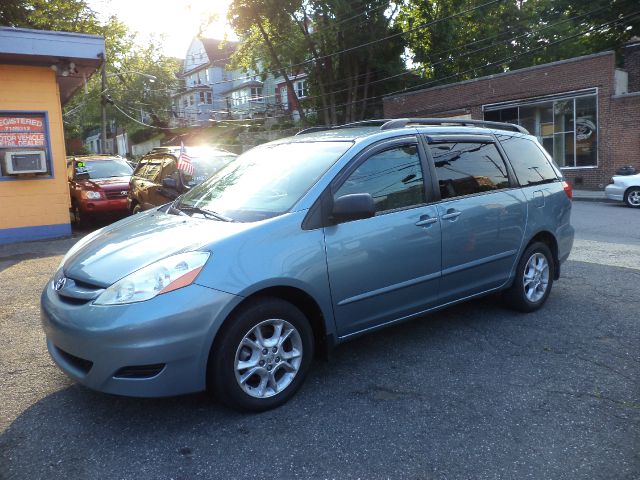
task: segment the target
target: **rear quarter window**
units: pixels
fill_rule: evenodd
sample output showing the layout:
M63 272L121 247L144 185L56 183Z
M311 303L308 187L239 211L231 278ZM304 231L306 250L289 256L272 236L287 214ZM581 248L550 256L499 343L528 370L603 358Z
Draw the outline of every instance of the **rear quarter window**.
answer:
M558 181L558 177L555 170L539 146L534 142L526 138L502 135L504 136L499 136L499 140L514 170L520 185L523 187Z

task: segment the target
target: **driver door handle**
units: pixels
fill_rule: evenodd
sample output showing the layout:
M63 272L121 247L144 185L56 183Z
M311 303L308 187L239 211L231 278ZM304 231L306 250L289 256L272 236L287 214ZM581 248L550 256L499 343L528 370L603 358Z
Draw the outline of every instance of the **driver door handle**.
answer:
M427 226L437 222L439 220L438 219L434 217L429 217L428 215L425 215L421 216L419 221L414 224L417 226Z

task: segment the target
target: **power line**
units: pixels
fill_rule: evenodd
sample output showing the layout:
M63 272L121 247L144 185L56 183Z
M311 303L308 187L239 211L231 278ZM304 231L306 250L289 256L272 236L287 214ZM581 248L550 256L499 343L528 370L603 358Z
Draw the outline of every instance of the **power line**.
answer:
M596 26L592 26L574 34L540 46L533 48L524 51L481 66L468 69L464 71L417 85L407 89L403 89L388 93L383 94L376 96L336 105L326 108L316 109L315 113L321 112L333 108L343 107L352 104L383 98L402 93L409 93L419 88L424 88L446 80L454 78L493 66L504 64L508 64L517 59L525 55L533 53L567 41L602 29L618 22L623 24L628 23L628 19L636 16L640 14L639 10ZM276 116L270 118L288 118L288 115ZM439 104L433 104L430 106L438 106L447 102L442 102ZM244 120L248 122L253 120Z
M359 45L347 48L323 55L317 57L306 61L295 64L286 65L281 68L284 70L291 70L296 67L298 67L330 58L341 54L350 52L382 42L420 30L430 26L465 14L485 7L505 0L489 0L491 1L449 15L419 25L408 30L389 35L376 40L369 41ZM210 86L229 83L239 80L245 80L250 79L256 76L260 76L272 74L280 74L280 69L275 69L271 70L266 70L258 73L210 83Z

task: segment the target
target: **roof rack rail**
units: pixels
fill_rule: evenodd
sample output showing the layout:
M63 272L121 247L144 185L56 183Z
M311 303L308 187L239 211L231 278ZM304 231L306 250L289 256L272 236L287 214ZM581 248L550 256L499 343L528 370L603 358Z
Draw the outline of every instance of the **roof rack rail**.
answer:
M341 125L333 126L316 126L307 128L300 131L295 135L297 135L337 129L349 128L370 127L382 127L389 120L382 119L378 120L367 120L355 122L350 123Z
M479 120L443 118L403 118L399 119L394 119L386 121L381 127L381 130L386 130L398 128L402 128L408 125L454 125L480 127L491 128L501 130L513 131L528 134L530 133L523 127L515 124L500 122L487 121Z

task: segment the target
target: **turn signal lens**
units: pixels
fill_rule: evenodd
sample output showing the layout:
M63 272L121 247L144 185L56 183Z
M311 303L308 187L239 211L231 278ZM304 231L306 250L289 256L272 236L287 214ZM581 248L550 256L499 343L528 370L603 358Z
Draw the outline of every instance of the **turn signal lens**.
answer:
M562 185L565 193L570 200L572 200L573 195L573 191L571 186L567 181L563 181Z

